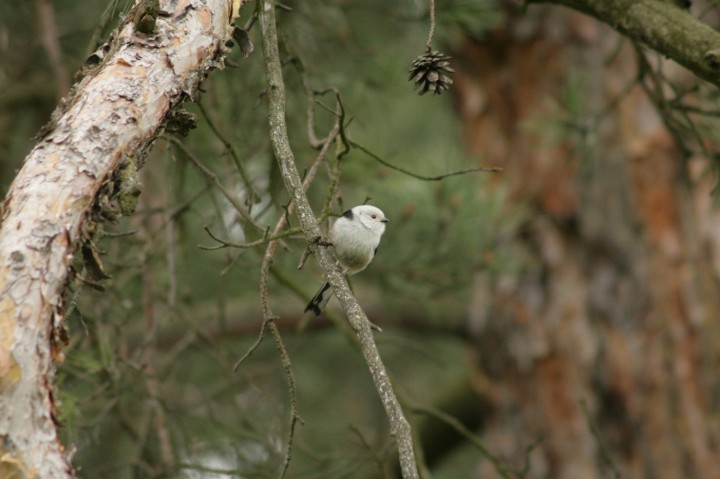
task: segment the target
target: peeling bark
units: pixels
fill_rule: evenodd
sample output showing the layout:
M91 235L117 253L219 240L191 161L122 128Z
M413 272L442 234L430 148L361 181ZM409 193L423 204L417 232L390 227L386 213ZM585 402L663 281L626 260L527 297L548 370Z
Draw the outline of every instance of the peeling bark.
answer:
M132 21L132 13L116 32L114 40L90 59L102 63L91 69L58 109L42 138L27 157L4 201L0 240L0 439L0 477L73 478L70 454L59 441L53 416L54 407L52 394L55 361L61 359L56 334L63 321L62 293L90 211L100 190L119 166L140 161L161 131L164 119L170 110L192 96L209 70L221 68L233 10L232 0L188 0L160 5L169 15L158 17L151 36L138 32Z

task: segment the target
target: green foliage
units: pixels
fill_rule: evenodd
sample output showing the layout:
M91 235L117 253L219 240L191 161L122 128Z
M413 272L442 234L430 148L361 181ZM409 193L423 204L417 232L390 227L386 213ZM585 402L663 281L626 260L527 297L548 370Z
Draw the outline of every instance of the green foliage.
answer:
M262 65L257 26L248 32L256 51L246 58L236 50L229 57L241 67L211 74L197 105L184 105L200 122L182 142L190 154L218 177L224 192L173 142L161 139L139 174L144 187L134 217L104 227L107 235L98 240L108 279L103 293L82 287L75 312L67 320L71 341L60 374L60 413L65 441L77 444L76 462L85 477L183 477L242 476L263 477L276 474L287 437L287 391L274 348L265 343L235 375L231 367L250 345L259 327L258 270L264 248L200 250L197 245L217 246L202 227L231 242L255 241L283 215L287 201L268 142ZM407 79L407 66L423 47L427 31L426 13L383 1L326 2L317 0L294 3L292 12L279 12L288 92L288 123L299 170L307 169L318 153L307 141L307 103L303 74L313 89L336 88L346 110L346 134L357 143L399 167L428 176L480 165L480 159L465 156L450 98L418 98ZM342 157L340 186L330 205L332 214L370 199L392 219L376 262L353 282L362 303L393 312L410 301L436 323L462 323L473 273L484 268L502 271L501 256L492 257L504 207L501 193L488 192L486 173L475 173L435 182L420 181L384 166L356 148ZM315 331L299 334L285 328L298 381L301 414L306 423L299 433L291 467L291 477L341 477L361 466L372 472L392 461L383 413L361 362L339 330ZM9 184L13 169L32 145L30 138L48 116L57 99L46 89L48 68L41 45L27 34L33 13L27 3L0 6L0 17L22 21L0 23L0 27L12 32L12 45L27 42L34 58L5 57L0 85L13 89L29 83L43 86L11 111L9 97L0 95L6 129L1 128L2 186ZM438 382L468 381L462 343L442 337L417 336L410 347L388 333L392 370L400 378L414 370L406 355L428 349L432 369L403 385L429 397ZM106 6L73 1L56 3L58 21L63 20L62 47L69 70L75 70L131 2L113 2ZM288 237L276 255L273 267L283 274L271 277L271 305L280 318L296 322L307 298L321 281L312 257L302 271L295 269L304 249L303 240ZM499 20L492 1L439 3L440 31L466 29L476 36ZM315 106L318 135L323 136L335 120L333 95L327 94ZM319 214L331 179L324 168L308 193ZM237 204L248 211L257 228L238 212ZM330 166L334 165L336 149L331 147Z
M441 27L441 32L445 31L454 27L460 27L466 34L479 39L483 37L487 31L500 25L504 17L497 4L497 0L442 0L437 2L437 6L438 10L437 14Z
M588 103L587 90L590 86L590 79L585 77L582 72L574 71L569 74L567 78L559 98L547 98L546 103L546 108L537 113L536 117L524 124L526 131L538 140L541 147L546 148L556 148L568 145L573 149L572 157L587 161L592 160L595 148L594 141L594 128L601 119L600 112L593 112Z

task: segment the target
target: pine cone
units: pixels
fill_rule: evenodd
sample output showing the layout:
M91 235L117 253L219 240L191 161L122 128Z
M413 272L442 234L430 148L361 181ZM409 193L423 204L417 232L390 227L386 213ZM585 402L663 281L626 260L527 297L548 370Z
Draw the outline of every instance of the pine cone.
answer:
M432 51L428 50L426 53L416 58L413 62L409 70L409 80L414 81L418 93L422 95L431 90L435 94L439 94L444 90L448 90L453 81L448 74L454 72L448 61L451 57L436 51Z

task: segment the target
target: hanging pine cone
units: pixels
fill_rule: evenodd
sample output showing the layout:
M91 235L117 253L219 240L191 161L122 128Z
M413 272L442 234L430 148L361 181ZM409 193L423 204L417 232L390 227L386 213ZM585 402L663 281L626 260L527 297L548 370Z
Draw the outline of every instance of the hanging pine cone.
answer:
M414 81L418 94L422 95L431 90L435 94L439 94L444 90L448 90L453 81L448 74L454 72L448 61L451 57L436 51L432 51L428 50L426 53L416 58L413 62L409 70L409 80Z

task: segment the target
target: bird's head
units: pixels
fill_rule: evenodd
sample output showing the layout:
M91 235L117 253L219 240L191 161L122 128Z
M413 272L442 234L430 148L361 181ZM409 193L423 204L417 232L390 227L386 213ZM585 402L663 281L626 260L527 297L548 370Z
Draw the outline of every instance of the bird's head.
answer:
M386 225L389 221L381 210L375 206L367 205L360 205L355 207L351 210L354 216L363 226L380 235L384 232Z

